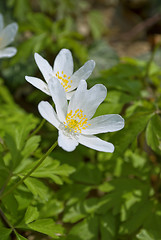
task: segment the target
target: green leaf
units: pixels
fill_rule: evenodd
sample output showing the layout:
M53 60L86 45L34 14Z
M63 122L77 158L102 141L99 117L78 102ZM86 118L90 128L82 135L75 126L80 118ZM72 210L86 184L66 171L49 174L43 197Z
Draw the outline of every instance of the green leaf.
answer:
M1 189L7 180L10 173L8 171L7 167L0 165L0 187Z
M22 152L22 155L26 158L28 157L38 148L40 140L41 140L41 137L39 136L33 136L29 138L26 143Z
M155 239L149 235L148 231L147 231L144 229L142 229L137 235L137 239L142 240L157 240Z
M84 240L98 240L98 218L95 216L91 217L89 217L75 225L71 230L68 237L67 236L67 240L77 240L75 239ZM79 235L79 239L78 237Z
M107 214L100 217L100 226L101 236L101 240L111 240L115 239L116 233L116 222L115 218L112 213L107 213Z
M52 21L48 16L43 14L44 13L33 13L35 14L31 13L33 14L29 14L28 17L30 24L29 26L30 30L36 32L38 34L44 33L46 30L46 32L51 31L53 22Z
M9 134L6 133L5 137L4 139L7 146L11 154L12 159L11 163L11 167L12 165L14 169L19 163L22 158L21 153L18 149L14 138Z
M86 163L86 164L80 167L81 168L77 170L77 172L73 174L72 178L77 181L84 183L93 184L99 184L102 178L102 174L101 172L96 165L90 163Z
M33 222L35 219L36 221L39 216L39 213L36 207L30 206L27 208L27 210L25 214L25 223L27 224Z
M131 215L131 217L128 217L127 221L125 221L122 225L120 229L120 232L124 234L126 233L130 234L134 232L140 228L144 223L148 217L149 217L150 213L149 209L153 209L151 208L153 207L151 202L147 200L143 201L138 205L140 205L137 210L135 208L135 214Z
M7 88L3 83L3 81L0 77L0 94L1 98L0 101L2 101L6 103L11 106L14 105L14 101L12 96Z
M87 215L84 208L83 204L79 202L80 203L78 203L75 205L67 209L67 212L64 214L63 221L66 222L74 223L82 219Z
M23 236L16 232L15 232L17 239L18 240L27 240L27 238L23 237Z
M114 90L111 90L108 94L104 102L100 105L95 114L94 117L97 116L104 114L107 114L120 113L122 109L125 104L130 102L134 100L134 96L131 95L126 93Z
M47 235L54 238L55 239L59 238L63 233L63 229L61 225L56 224L52 219L40 219L36 221L29 224L28 225L31 229L36 231Z
M143 83L139 80L140 78L140 73L143 68L144 67L136 66L135 64L127 63L119 63L112 68L104 71L102 72L103 79L101 79L102 84L104 84L109 89L115 89L120 90L127 93L127 92L136 97L140 96ZM99 79L96 81L100 81Z
M26 190L26 187L24 185L20 185L22 186L18 186L20 187L17 189L15 197L18 204L18 210L21 211L21 210L25 211L30 204L33 198L33 195L30 191L29 193L27 188Z
M146 217L146 219L143 226L144 228L152 238L152 239L157 240L155 239L160 240L161 238L161 229L160 225L161 221L161 205L159 201L156 205L156 202L153 202L153 206L149 207L149 215L147 219Z
M152 149L152 150L161 155L161 119L156 113L150 120L147 127L146 132L146 137L147 143Z
M63 184L62 177L67 177L75 171L75 168L66 164L64 164L60 165L60 162L49 157L47 157L44 161L31 175L31 176L39 178L51 178L54 182L58 184Z
M62 211L63 213L64 207L63 200L62 202L58 200L55 197L53 200L53 198L49 201L47 202L49 203L42 205L44 206L40 209L39 213L40 215L40 219L41 218L55 217L53 216L57 217Z
M14 195L15 194L8 194L10 195L6 195L2 200L3 203L6 208L7 209L8 209L12 217L13 217L14 215L15 219L18 213L17 208L18 210L18 204L16 199Z
M115 159L123 154L124 152L135 139L144 129L146 127L147 123L150 118L152 114L153 113L147 112L140 112L136 113L126 120L125 121L125 127L120 131L116 133L111 137L109 141L113 143L115 147L115 151L113 155L112 154L112 159Z
M48 39L47 36L47 34L45 32L38 35L35 35L31 38L26 40L26 41L21 43L21 45L19 45L18 51L14 58L12 60L13 64L14 64L20 61L20 58L23 63L24 63L28 57L29 57L31 53L38 52L44 47L43 43L45 44Z
M67 202L67 206L70 206L78 202L82 202L88 194L88 193L92 188L91 186L83 185L84 184L80 184L76 183L78 184L71 184L67 185L59 191L58 195L59 197L59 199L63 199Z
M0 239L3 240L7 240L10 238L8 238L12 231L12 229L7 228L0 226Z
M43 200L46 201L48 200L48 187L41 181L37 179L30 177L28 177L24 182L28 188L33 194L34 196L38 197Z
M32 115L27 115L26 117L21 124L17 127L16 132L15 138L16 140L16 145L18 150L22 150L26 142L27 137L31 130L33 130L35 127L35 122L32 121Z

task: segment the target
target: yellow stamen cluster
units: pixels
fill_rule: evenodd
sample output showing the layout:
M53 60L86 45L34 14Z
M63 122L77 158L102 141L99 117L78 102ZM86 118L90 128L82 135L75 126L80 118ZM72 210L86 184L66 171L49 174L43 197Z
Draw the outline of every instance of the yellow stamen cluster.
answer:
M80 134L82 129L85 129L89 126L87 125L91 125L92 124L87 124L88 118L87 119L86 115L83 115L83 111L81 109L77 109L76 111L75 109L74 115L72 110L67 114L66 118L66 122L64 122L66 130L68 128L70 132L74 131L74 133L77 133L78 131Z
M72 83L72 80L69 79L71 78L66 76L68 75L64 74L63 70L60 74L59 72L59 70L56 74L56 76L60 81L66 92L67 92L70 87L71 89L71 85L69 85ZM68 83L70 82L70 84Z

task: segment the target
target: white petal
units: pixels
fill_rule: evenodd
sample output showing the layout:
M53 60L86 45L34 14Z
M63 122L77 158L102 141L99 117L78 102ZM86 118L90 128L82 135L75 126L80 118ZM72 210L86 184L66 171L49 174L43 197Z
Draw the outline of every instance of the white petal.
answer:
M26 81L27 81L33 85L35 87L39 89L45 93L49 95L51 95L49 89L48 90L48 85L43 81L40 79L35 77L25 76Z
M59 81L55 78L49 81L49 90L51 94L53 100L55 104L57 114L60 121L63 122L65 121L65 118L67 114L67 103L66 94L64 88Z
M68 77L72 75L73 73L73 60L71 52L67 49L62 49L56 57L54 64L54 73L57 74L55 73L59 72L59 75L63 70L63 74L66 74L67 76Z
M13 23L11 24L10 24L6 27L0 32L0 49L4 48L6 46L11 43L14 39L17 31L18 30L18 26L17 23Z
M71 109L74 112L78 109L83 111L83 114L87 116L88 120L89 119L93 116L95 112L98 107L104 100L107 94L107 90L105 86L101 84L97 84L90 89L88 91L85 86L87 85L86 82L87 81L81 80L79 85L77 89L73 95L70 101L68 111L69 113Z
M58 128L60 124L60 123L54 109L53 108L47 101L41 101L38 105L38 109L42 117L44 118L54 126L58 129Z
M79 143L88 147L94 149L98 151L107 152L111 152L111 154L114 150L114 145L99 138L95 136L84 135L80 134L78 137L78 141Z
M1 13L0 16L0 31L3 29L4 25L3 19L3 15Z
M95 134L108 132L112 132L117 131L123 128L124 126L124 120L120 115L116 114L107 114L109 115L105 115L94 118L88 121L88 124L90 124L84 131L82 128L82 134Z
M46 60L37 53L35 53L34 56L36 63L42 74L46 82L48 83L49 80L54 76L52 68L48 62L47 60Z
M0 49L0 58L8 57L12 57L13 56L17 53L17 49L13 47L7 47L9 48Z
M79 84L80 80L86 80L91 74L95 66L95 62L92 60L87 61L80 69L78 69L71 77L72 82L71 86L70 91L76 88Z
M59 131L58 141L58 145L61 147L66 151L70 152L75 150L75 149L78 144L78 143L75 139L65 136L62 131Z
M73 92L66 92L66 96L67 100L70 100L73 95L75 91L71 91Z

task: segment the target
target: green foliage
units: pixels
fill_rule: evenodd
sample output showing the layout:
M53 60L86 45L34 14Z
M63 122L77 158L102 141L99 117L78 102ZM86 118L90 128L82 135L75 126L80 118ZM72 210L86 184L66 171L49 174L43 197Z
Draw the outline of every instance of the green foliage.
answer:
M31 229L45 234L49 236L50 236L55 239L59 238L59 236L63 234L63 227L62 229L61 225L55 224L53 220L48 218L49 219L40 219L29 224L28 225L30 229L31 227Z
M150 147L157 153L161 155L161 123L160 118L156 113L150 120L147 127L146 131L146 135L147 143L149 146Z
M8 238L12 231L13 230L8 228L2 227L0 227L0 231L1 237L2 240L8 240Z

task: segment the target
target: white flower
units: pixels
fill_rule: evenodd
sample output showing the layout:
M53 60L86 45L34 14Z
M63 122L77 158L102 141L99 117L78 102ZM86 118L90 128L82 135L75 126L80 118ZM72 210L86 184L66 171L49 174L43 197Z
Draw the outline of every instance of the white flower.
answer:
M60 81L65 90L67 99L70 99L72 95L74 92L73 90L77 88L81 79L82 79L86 80L91 74L95 66L95 62L92 60L87 61L80 69L73 73L73 60L71 52L67 49L62 49L56 57L53 68L50 65L44 58L39 55L39 54L35 53L34 57L37 64L46 82L46 83L40 79L38 78L26 76L25 79L34 86L39 89L45 93L49 95L51 95L51 94L48 87L49 80L56 78Z
M9 57L11 57L15 55L17 51L16 48L12 47L7 47L6 49L6 46L10 44L14 39L18 29L18 27L17 23L12 23L8 25L8 26L4 28L3 17L1 13L0 15L0 58Z
M124 126L124 120L120 115L116 114L103 115L95 118L91 119L99 105L103 102L107 94L107 91L105 86L101 84L97 84L87 91L87 81L81 80L79 85L68 104L63 86L55 78L55 81L49 81L49 87L53 100L55 104L56 112L53 108L49 103L45 101L41 101L38 106L39 111L43 118L44 118L53 125L59 130L58 145L67 151L73 151L79 143L93 149L104 152L113 152L114 148L113 144L102 140L94 135L95 134L116 131L122 129Z

